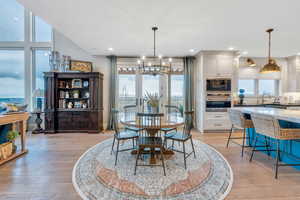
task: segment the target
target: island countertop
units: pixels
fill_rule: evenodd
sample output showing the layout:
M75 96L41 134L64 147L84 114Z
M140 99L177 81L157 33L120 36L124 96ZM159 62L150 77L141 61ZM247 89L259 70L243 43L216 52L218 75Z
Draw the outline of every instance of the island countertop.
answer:
M243 113L248 114L256 114L269 115L275 117L276 119L283 120L291 122L300 123L300 110L288 110L275 108L263 107L235 107L230 109L235 110L239 110Z

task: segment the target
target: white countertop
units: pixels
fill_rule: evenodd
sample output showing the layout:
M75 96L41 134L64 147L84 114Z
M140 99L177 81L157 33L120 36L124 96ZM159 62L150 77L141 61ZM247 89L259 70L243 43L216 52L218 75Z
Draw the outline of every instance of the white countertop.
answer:
M253 113L258 114L269 115L273 116L277 119L279 119L297 123L300 123L300 110L292 110L282 109L263 107L235 107L230 109L239 110L244 113L249 114Z

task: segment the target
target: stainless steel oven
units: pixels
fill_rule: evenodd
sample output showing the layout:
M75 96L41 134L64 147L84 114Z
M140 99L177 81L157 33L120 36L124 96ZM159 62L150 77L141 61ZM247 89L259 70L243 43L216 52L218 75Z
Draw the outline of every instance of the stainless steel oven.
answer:
M206 82L206 90L209 91L231 91L231 79L207 79Z
M228 110L231 106L231 101L225 100L227 101L206 101L206 112L227 112Z

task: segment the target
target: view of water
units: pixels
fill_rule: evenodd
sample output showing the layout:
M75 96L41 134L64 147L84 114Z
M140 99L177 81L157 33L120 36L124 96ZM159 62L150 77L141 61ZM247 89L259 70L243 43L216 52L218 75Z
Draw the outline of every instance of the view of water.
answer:
M11 103L20 104L24 104L24 98L0 98L0 103Z

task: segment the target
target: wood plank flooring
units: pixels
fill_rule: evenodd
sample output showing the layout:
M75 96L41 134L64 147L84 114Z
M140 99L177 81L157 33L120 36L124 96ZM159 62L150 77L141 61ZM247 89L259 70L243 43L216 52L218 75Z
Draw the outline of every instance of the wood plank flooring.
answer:
M107 138L113 136L109 133L103 134L69 134L43 135L32 135L28 137L28 145L29 153L23 157L2 166L0 166L0 200L75 200L80 199L73 187L71 178L73 166L82 153L92 146ZM249 163L247 153L242 159L240 156L240 149L237 145L233 144L227 149L225 146L227 134L223 133L207 133L204 135L194 131L194 138L199 139L215 147L229 162L232 167L234 174L234 181L232 191L225 200L300 200L300 172L289 167L280 169L279 179L275 181L272 169L273 160L260 153L256 154L253 162Z

